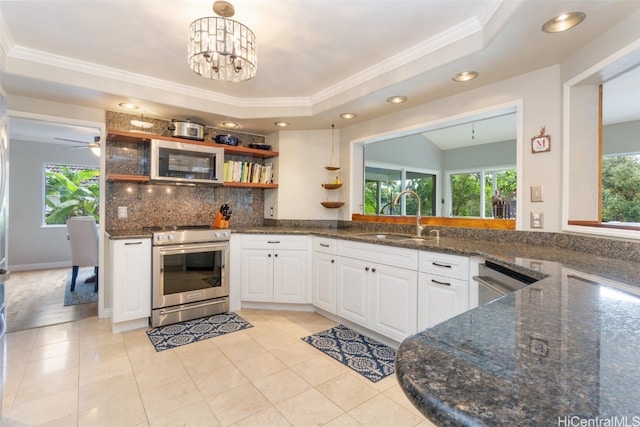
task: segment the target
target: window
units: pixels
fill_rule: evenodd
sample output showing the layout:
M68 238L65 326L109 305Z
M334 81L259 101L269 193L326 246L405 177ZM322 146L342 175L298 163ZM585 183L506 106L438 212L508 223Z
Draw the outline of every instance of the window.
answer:
M516 210L516 181L517 176L515 168L514 169L475 171L450 174L450 190L449 194L451 210L451 216L466 217L497 218L515 218Z
M613 222L632 223L640 224L640 154L633 154L631 155L617 155L603 156L601 174L602 172L602 222L605 223Z
M98 220L99 204L99 169L91 166L77 166L57 164L44 164L44 225L56 225L65 224L68 217L75 216L92 216Z
M371 167L367 166L365 170L365 194L364 213L371 215L402 215L403 206L405 215L417 215L417 200L412 197L404 197L397 207L392 204L394 200L400 192L409 189L415 191L419 196L422 202L422 215L435 215L436 201L436 175L422 172L409 171L402 169L392 169Z

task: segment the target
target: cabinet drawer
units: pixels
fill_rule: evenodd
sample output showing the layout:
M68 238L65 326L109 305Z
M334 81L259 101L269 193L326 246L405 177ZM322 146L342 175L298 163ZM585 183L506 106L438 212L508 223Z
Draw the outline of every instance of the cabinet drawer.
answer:
M400 248L384 245L369 244L343 240L338 240L338 252L340 256L348 257L377 263L392 266L413 270L417 270L418 262L418 250Z
M447 254L424 251L420 251L419 256L419 271L462 280L468 281L469 275L469 257Z
M289 235L254 234L243 234L241 237L241 242L242 248L263 249L306 249L307 236Z
M314 251L325 253L333 254L337 254L337 240L333 239L321 237L313 237L313 247Z

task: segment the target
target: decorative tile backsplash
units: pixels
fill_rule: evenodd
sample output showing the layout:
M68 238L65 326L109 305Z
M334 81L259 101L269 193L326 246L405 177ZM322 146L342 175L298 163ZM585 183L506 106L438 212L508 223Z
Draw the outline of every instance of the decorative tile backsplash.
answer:
M264 189L240 188L200 185L194 187L113 181L108 181L106 187L105 225L107 230L116 231L140 229L149 226L211 224L217 211L223 203L228 203L233 211L230 223L231 227L252 227L263 224ZM106 141L106 173L141 175L149 175L147 144L124 143L115 139ZM106 112L106 129L129 131L139 130L129 122L135 119L141 120L141 116L112 112ZM265 138L261 136L205 127L205 142L212 142L216 134L229 134L239 137L242 146L252 142L264 143ZM169 129L170 121L144 117L144 121L151 122L155 126L146 130L156 135L171 136ZM118 218L118 206L127 206L127 218ZM241 156L233 156L234 159L245 159Z

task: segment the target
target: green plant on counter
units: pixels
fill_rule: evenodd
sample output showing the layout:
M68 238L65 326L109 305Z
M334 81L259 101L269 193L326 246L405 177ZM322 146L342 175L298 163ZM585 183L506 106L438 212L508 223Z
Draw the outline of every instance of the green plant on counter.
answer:
M98 177L100 173L99 169L80 167L73 167L61 165L47 165L45 172L45 224L65 224L67 218L74 216L93 216L98 222L99 218L99 193L100 189Z

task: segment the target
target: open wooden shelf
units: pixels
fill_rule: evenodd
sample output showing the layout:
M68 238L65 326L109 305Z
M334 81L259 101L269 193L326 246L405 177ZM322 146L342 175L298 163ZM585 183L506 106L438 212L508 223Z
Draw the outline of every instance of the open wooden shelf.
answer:
M325 201L320 204L326 208L339 208L343 206L344 206L345 203L343 202L333 202Z
M139 182L149 182L151 177L147 176L137 175L121 174L116 174L112 173L107 175L107 181L116 181Z
M264 189L273 188L278 188L278 184L268 183L251 183L231 182L224 182L223 186L228 187L234 187L257 188L266 188Z
M224 149L226 154L249 156L259 158L267 158L276 157L280 154L275 151L250 148L246 147L222 144L178 138L146 133L125 131L110 129L107 133L110 142L143 143L147 143L152 139L171 141L178 143L186 143L196 145L214 146Z
M337 184L331 183L325 183L327 184L322 184L322 187L329 190L337 189L341 188L343 184L341 183Z

